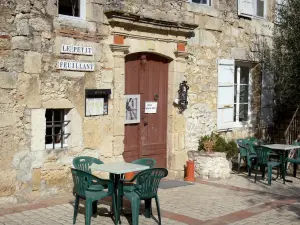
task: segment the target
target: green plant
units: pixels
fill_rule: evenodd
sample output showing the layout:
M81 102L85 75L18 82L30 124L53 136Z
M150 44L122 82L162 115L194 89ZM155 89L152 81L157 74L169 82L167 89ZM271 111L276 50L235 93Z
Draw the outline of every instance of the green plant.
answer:
M213 149L213 151L218 152L225 152L227 158L231 158L237 155L238 153L238 149L237 144L233 140L228 142L222 137L220 135L213 133L210 135L206 135L200 138L199 141L199 145L198 149L199 151L203 150L207 150L205 148L205 144L208 142L214 142Z

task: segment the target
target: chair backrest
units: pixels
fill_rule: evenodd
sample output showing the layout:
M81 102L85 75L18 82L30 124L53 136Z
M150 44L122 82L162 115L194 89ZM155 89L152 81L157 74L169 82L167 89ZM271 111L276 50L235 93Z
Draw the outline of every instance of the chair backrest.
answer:
M300 158L300 150L298 149L296 149L297 153L297 158ZM300 142L295 142L291 145L300 146Z
M149 166L149 168L153 168L155 166L156 162L156 160L151 158L140 158L142 159L138 159L132 162L132 164L137 164L147 166Z
M247 156L248 148L247 142L243 139L237 139L237 141L236 141L238 146L240 155L241 157L246 156Z
M86 172L91 173L91 169L89 167L93 164L102 164L104 163L100 160L99 159L88 156L80 156L73 159L73 164L76 169L81 170Z
M257 146L255 145L254 147L257 157L258 164L264 164L264 165L268 163L268 159L269 155L272 150L268 148L261 146Z
M153 169L149 169L142 171L135 176L136 182L135 186L136 190L139 194L141 199L153 198L157 195L158 185L159 187L160 180L168 175L168 170L163 168L151 168Z
M92 183L93 178L94 176L87 172L80 170L71 168L72 177L73 179L74 187L73 191L79 196L85 198L85 191Z

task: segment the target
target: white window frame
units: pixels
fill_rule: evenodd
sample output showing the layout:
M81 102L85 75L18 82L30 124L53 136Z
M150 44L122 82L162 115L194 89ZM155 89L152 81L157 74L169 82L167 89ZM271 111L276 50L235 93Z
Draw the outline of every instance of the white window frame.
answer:
M199 5L206 6L210 6L208 7L212 6L212 1L214 0L207 0L207 3L206 4L200 3L196 3L191 1L193 0L187 0L188 3Z
M257 15L257 0L252 0L255 2L253 3L254 7L253 17L258 18L266 19L267 13L267 5L268 7L267 1L269 0L264 0L264 13L263 17Z
M267 17L267 11L268 3L267 5L268 0L264 0L264 15L262 17L257 15L257 0L252 0L248 2L252 2L251 6L252 10L251 9L248 13L248 10L245 14L244 9L244 0L237 0L238 2L238 15L242 17L260 19L266 19ZM249 12L251 11L251 13Z
M240 82L240 67L249 67L249 76L248 95L248 119L249 120L240 122L241 121L234 121L233 123L233 127L237 128L238 127L251 126L251 110L252 112L251 103L252 84L252 71L253 65L252 65L248 63L243 63L235 62L235 66L237 71L237 95L236 97L237 101L236 106L237 104L235 118L239 118L239 100Z
M53 149L53 143L49 144L46 144L45 142L45 149L49 151L52 150L62 149L61 148L61 143L57 143L54 145L55 149ZM68 110L66 109L64 109L64 119L65 121L68 120ZM68 138L66 138L64 139L65 143L63 144L63 148L67 148L68 146ZM68 133L68 129L69 131L68 126L69 124L65 126L65 131L63 132ZM46 122L45 125L46 127Z
M74 20L86 20L86 0L78 0L80 3L79 17L66 15L61 14L57 14L59 15L59 18ZM57 11L59 8L59 0L58 1Z

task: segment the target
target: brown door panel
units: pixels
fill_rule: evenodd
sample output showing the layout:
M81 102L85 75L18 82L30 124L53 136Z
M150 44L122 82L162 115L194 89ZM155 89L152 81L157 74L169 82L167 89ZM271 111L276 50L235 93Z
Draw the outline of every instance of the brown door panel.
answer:
M160 167L166 167L166 159L167 115L168 67L168 61L164 58L155 54L145 53L140 53L136 54L133 54L126 57L125 74L125 94L140 94L141 102L140 101L141 109L141 123L134 125L125 125L124 156L125 160L131 159L134 155L138 155L139 158L148 156L156 159ZM154 114L145 114L145 101L157 102L157 112Z

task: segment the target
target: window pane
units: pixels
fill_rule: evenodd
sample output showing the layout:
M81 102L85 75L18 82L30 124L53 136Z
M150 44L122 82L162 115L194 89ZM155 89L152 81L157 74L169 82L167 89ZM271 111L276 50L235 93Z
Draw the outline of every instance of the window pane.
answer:
M80 9L79 8L80 3L79 5L80 0L59 0L59 4L58 8L59 14L64 15L72 16L77 17L81 16L79 14Z
M234 103L238 102L237 101L237 85L234 85Z
M240 104L239 107L239 121L241 122L245 121L248 121L248 104Z
M240 103L248 103L249 90L249 86L247 85L240 85Z
M64 122L64 118L65 112L64 114L64 109L46 109L45 118L46 116L46 129L45 144L53 144L53 142L57 144L58 142L58 144L62 142L61 134L64 133L64 126L63 128ZM63 141L64 143L66 142L64 141Z
M234 84L237 84L237 71L238 67L235 67L234 80Z
M207 1L209 0L192 0L192 2L202 4L207 4Z
M234 110L233 117L233 121L236 122L236 104L234 104Z
M264 0L257 0L257 16L262 17L264 17Z
M48 128L46 128L46 134L47 136L45 138L45 144L49 144L53 143L52 138L52 136L48 136L48 135L52 135L52 128L50 127Z
M240 84L249 84L249 75L250 71L249 67L239 67L241 68L240 71Z

